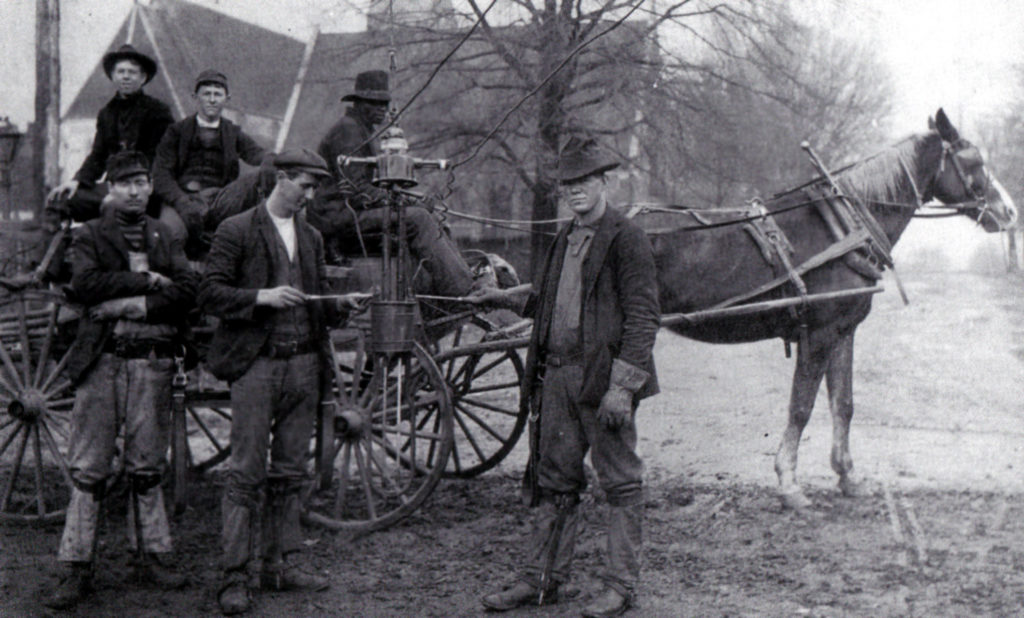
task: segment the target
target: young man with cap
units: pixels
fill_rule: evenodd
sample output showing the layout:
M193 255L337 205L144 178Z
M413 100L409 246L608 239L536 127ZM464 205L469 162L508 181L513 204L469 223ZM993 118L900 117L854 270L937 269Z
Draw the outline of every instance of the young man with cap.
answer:
M328 587L327 579L302 571L297 553L302 547L300 523L300 489L307 480L307 455L322 386L330 384L330 357L327 326L338 319L339 306L307 297L325 293L325 265L322 238L300 212L311 199L320 178L330 176L323 158L305 148L285 151L275 157L276 184L265 200L253 208L225 220L217 229L206 263L199 296L203 310L221 319L207 352L206 368L217 377L230 383L233 414L228 478L222 501L223 580L217 598L223 614L238 614L249 609L256 577L265 590L322 590ZM263 508L262 551L254 548ZM262 557L262 569L255 571Z
M325 184L318 193L316 202L310 213L310 223L317 227L328 241L330 250L335 251L337 245L359 247L361 243L378 241L388 216L386 191L372 184L373 168L367 165L351 165L342 170L337 163L338 156L375 157L378 153L377 140L371 140L375 129L386 117L390 96L387 73L379 70L361 72L356 76L354 92L343 96L340 100L353 102L345 114L328 132L319 145L319 153L328 163L336 182ZM451 239L431 212L420 206L406 206L407 239L412 257L422 262L431 279L433 292L450 296L464 296L472 290L474 285L472 273Z
M196 79L192 97L196 105L196 113L170 126L158 146L153 167L154 190L164 205L160 215L177 233L189 236L189 249L200 240L205 226L205 217L218 192L239 176L240 159L252 165L259 165L265 153L264 149L234 123L223 116L223 109L230 97L227 77L217 70L204 70Z
M104 56L102 62L104 71L117 89L115 96L101 109L97 117L96 132L91 151L72 180L55 188L48 197L50 208L64 211L77 221L85 221L99 216L101 203L106 192L104 186L97 184L104 172L108 157L118 152L128 150L141 152L150 162L165 131L173 121L170 109L165 103L144 93L142 89L157 73L158 67L156 61L127 44ZM61 203L67 197L66 206Z
M116 446L119 425L124 424L124 463L130 490L128 533L137 554L136 575L167 589L183 586L185 578L167 569L163 559L171 550L171 539L160 483L169 440L172 377L175 370L175 357L181 357L184 318L195 302L196 281L179 242L174 241L166 226L144 214L151 189L148 159L140 152L126 151L112 155L107 161L108 203L102 217L88 222L74 231L71 289L75 298L85 306L67 362L67 374L76 387L69 446L69 468L74 485L57 559L68 566L59 587L43 602L51 608L71 608L91 589L97 542L97 524Z
M573 221L560 231L548 253L538 291L526 301L525 313L535 318L523 382L522 401L540 421L531 427L531 456L527 476L531 504L538 507L519 579L512 587L483 597L486 608L501 611L529 604L557 602L558 587L568 579L580 517L577 506L587 482L583 465L587 450L609 504L604 589L583 609L583 616L618 616L631 606L639 574L642 513L642 463L636 453L635 411L639 400L658 392L652 353L660 318L653 251L643 230L607 204L605 172L619 165L601 152L593 141L572 139L563 152L556 171L561 201L573 212ZM522 309L522 299L502 290L485 290L474 295L481 304Z

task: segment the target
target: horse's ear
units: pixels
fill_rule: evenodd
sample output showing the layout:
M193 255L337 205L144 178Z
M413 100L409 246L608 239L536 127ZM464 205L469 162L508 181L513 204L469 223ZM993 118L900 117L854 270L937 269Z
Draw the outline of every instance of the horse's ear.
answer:
M928 128L931 132L936 130L936 126L934 118L935 117L929 116L928 121Z
M953 126L942 108L940 108L937 113L935 121L936 129L944 141L951 142L956 142L959 138L958 131Z

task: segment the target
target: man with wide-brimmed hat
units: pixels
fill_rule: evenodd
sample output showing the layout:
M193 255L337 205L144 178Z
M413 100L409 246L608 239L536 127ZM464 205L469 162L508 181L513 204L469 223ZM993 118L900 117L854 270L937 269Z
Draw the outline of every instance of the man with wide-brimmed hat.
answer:
M202 309L220 320L206 355L206 368L215 376L230 383L232 408L231 443L232 449L222 505L223 579L217 595L221 611L227 615L245 612L252 606L252 589L283 590L323 590L329 586L325 578L306 572L298 555L303 545L300 524L300 491L308 478L307 455L322 387L330 383L330 353L327 326L339 320L346 305L310 298L325 293L325 266L322 237L302 215L320 178L329 176L326 163L317 153L302 148L284 151L273 159L276 181L268 196L257 206L227 219L217 228L206 262L199 297ZM262 518L262 547L257 543Z
M319 152L330 165L334 182L321 187L314 205L309 214L311 223L320 230L333 254L344 253L346 248L377 247L389 215L386 191L372 184L373 169L370 165L354 164L342 168L337 165L338 156L373 157L378 154L377 139L373 139L375 127L385 120L390 99L388 73L372 69L356 75L354 91L342 97L340 101L352 103L340 120L329 130L319 145ZM417 201L406 206L407 241L412 255L430 276L431 288L435 293L462 297L475 287L472 273L451 239L432 212Z
M154 59L138 51L131 45L125 44L115 51L106 54L102 61L104 72L116 88L116 94L100 111L97 118L96 132L91 150L73 179L56 187L47 199L60 214L68 214L77 221L85 221L99 216L100 206L107 189L97 184L103 175L108 157L118 152L129 150L141 152L149 162L153 160L158 145L166 129L174 121L170 109L165 103L144 93L142 89L157 74L158 66Z
M578 503L587 483L583 464L587 450L608 503L607 552L602 578L606 586L583 610L584 617L620 616L632 604L639 575L642 520L642 463L635 450L637 439L635 416L638 401L657 392L652 351L660 321L656 275L652 248L643 230L607 203L605 172L619 165L591 140L573 138L562 152L555 172L561 203L571 211L574 219L557 234L539 280L539 289L522 306L522 299L502 290L481 291L474 296L481 304L521 310L535 319L527 357L521 402L539 422L531 423L531 456L527 474L530 504L537 506L533 529L526 546L520 575L515 585L483 597L484 606L497 612L525 605L557 602L560 585L568 579L579 522Z
M206 227L206 215L221 189L239 177L240 159L254 166L259 165L265 153L264 149L237 125L223 116L223 110L230 97L227 77L220 71L209 69L201 72L196 78L192 95L196 105L196 113L170 126L158 146L153 166L154 191L162 202L161 218L183 237L187 237L186 251L191 255L201 254L204 248L203 233Z
M170 430L171 384L175 369L175 357L181 357L185 318L195 303L196 279L180 246L161 222L145 215L151 188L149 162L142 153L124 150L108 158L106 172L110 190L103 215L75 229L72 243L73 269L70 290L85 309L78 325L75 342L67 356L66 371L75 388L68 456L73 487L57 559L67 567L60 584L43 602L49 607L69 609L91 591L103 498L118 449L119 426L123 425L123 459L130 496L128 521L129 537L137 552L136 576L165 588L178 588L186 579L168 568L165 558L171 550L171 536L160 483L165 466Z

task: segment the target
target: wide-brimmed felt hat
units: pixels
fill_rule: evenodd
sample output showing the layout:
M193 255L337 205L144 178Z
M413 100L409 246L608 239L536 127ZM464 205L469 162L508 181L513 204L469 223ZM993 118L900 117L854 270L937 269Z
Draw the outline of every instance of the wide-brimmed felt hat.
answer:
M108 158L106 164L106 177L108 182L116 182L122 179L141 174L150 174L150 165L145 153L130 150L117 152Z
M216 85L222 87L227 92L229 92L227 77L222 72L212 69L208 69L201 72L195 80L193 92L198 91L199 87L203 85Z
M318 154L306 148L291 148L283 151L275 156L273 164L276 169L283 170L296 170L306 172L315 176L330 176L328 166L324 159Z
M152 58L138 51L131 44L124 44L118 50L105 54L102 60L102 65L105 73L109 79L112 79L112 73L115 66L120 60L130 60L139 64L147 76L144 84L152 80L158 70L157 62Z
M388 103L391 99L388 80L388 72L381 70L372 70L359 73L355 79L355 87L354 91L341 97L341 101L352 101L361 99L364 100Z
M593 138L582 138L574 136L566 144L560 153L554 176L557 181L567 182L606 172L621 165L612 156L602 150Z

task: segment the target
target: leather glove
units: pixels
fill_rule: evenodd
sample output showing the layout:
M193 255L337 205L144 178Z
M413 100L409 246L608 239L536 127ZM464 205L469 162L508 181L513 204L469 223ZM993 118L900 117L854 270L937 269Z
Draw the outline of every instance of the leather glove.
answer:
M625 425L633 411L633 401L635 393L644 385L649 377L649 373L619 359L614 359L612 365L609 387L602 399L597 412L597 418L609 429L615 431Z

